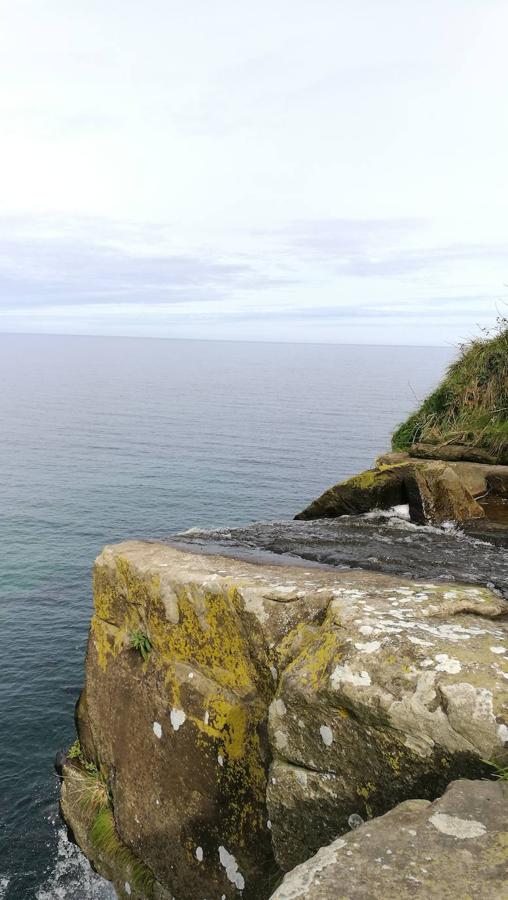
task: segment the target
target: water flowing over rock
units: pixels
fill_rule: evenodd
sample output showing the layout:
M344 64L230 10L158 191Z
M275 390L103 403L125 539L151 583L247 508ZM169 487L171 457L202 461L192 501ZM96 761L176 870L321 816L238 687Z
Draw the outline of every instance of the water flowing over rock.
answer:
M505 900L508 896L507 876L508 868L508 783L463 780L453 782L442 797L433 803L417 799L405 801L386 814L339 838L288 874L270 900L373 900L377 898L395 898L405 900L419 896L428 900L442 900L456 898L474 898L478 900Z
M360 570L342 571L299 565L259 565L220 556L191 554L157 542L129 542L106 548L97 561L94 579L95 606L87 654L85 687L77 711L81 752L64 765L63 811L78 841L99 870L114 881L120 897L266 900L282 874L351 827L350 822L380 814L407 797L434 799L454 777L488 774L486 759L508 760L508 630L505 600L483 587L419 582Z
M415 523L439 525L447 521L462 522L484 517L484 510L474 497L458 463L453 467L439 460L423 461L412 460L408 457L389 465L380 464L377 468L369 470L331 487L295 517L298 521L320 518L333 518L344 515L358 515L377 509L384 509L403 504L408 504L410 517ZM484 479L488 479L489 472L483 474ZM494 467L499 470L505 467Z

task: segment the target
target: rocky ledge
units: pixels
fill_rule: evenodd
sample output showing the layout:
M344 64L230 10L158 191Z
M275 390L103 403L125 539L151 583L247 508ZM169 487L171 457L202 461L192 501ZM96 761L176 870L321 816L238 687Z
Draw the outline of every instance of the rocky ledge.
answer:
M508 867L508 782L464 781L453 782L443 797L433 803L425 800L408 800L383 816L336 840L288 875L271 900L362 900L380 898L403 900L420 896L426 900L455 900L459 898L473 898L477 900L506 900L508 893L507 875Z
M379 843L386 820L395 823L384 845L388 856L393 828L407 826L418 834L434 816L466 817L492 829L483 809L462 813L442 807L427 807L453 779L491 776L489 760L503 767L508 764L508 622L506 601L483 587L416 582L361 570L344 572L299 566L258 565L229 558L182 552L160 542L130 542L106 548L97 560L94 577L94 609L86 662L86 684L77 708L78 742L69 753L63 769L62 811L74 835L97 869L114 882L120 897L190 900L265 900L276 890L275 897L300 897L297 872L278 887L284 874L338 837L348 846L368 827ZM351 826L385 813L407 800L413 801L379 821L350 833ZM341 896L340 892L315 892L316 861L308 862L315 897ZM493 867L494 852L487 839L481 851ZM377 888L371 892L343 896L383 897ZM345 873L338 864L336 880L342 882ZM336 849L320 853L338 859ZM396 889L383 896L407 896ZM351 874L358 860L349 856Z
M502 541L508 534L508 466L434 458L421 458L406 452L387 453L377 459L375 467L329 488L294 518L306 520L364 514L375 509L383 509L407 504L411 521L417 524L441 525L445 522L460 523L484 536L493 536Z

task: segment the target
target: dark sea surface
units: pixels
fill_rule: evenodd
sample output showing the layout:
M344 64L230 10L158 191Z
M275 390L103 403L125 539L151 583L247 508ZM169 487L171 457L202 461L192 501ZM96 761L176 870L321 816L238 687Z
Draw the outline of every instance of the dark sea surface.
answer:
M73 742L73 710L82 682L85 644L91 608L90 574L92 562L104 543L135 537L161 537L190 528L224 529L261 521L289 519L325 487L372 464L375 455L388 448L390 431L439 380L453 353L448 349L167 341L159 340L0 335L0 622L2 642L0 684L0 900L99 900L112 896L109 886L95 875L81 855L67 840L58 816L58 784L52 768L55 751ZM300 553L288 534L289 546L267 548ZM365 546L364 556L375 559L380 549Z

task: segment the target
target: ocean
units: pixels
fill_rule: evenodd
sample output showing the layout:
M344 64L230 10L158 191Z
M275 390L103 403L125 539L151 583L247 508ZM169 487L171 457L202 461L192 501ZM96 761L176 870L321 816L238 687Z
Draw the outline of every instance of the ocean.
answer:
M218 342L24 335L0 335L0 624L2 641L0 687L0 900L103 900L114 895L67 838L58 816L58 780L53 770L54 753L74 741L73 709L80 690L91 602L90 574L93 561L103 545L127 538L164 537L190 528L221 529L292 517L327 486L371 465L376 455L389 448L390 432L438 382L453 355L453 349Z

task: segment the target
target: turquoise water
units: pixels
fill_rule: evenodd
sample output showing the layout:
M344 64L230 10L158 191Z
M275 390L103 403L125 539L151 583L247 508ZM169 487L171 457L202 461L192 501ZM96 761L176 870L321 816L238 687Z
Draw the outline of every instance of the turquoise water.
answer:
M2 643L0 689L0 900L89 900L107 897L110 889L95 876L77 851L66 843L58 816L58 785L52 769L54 753L73 741L73 709L82 683L84 651L91 606L90 575L92 562L104 543L131 537L155 537L195 526L212 527L291 517L326 486L371 464L375 456L388 446L390 432L440 378L452 352L447 349L161 341L157 340L0 335L0 541L0 622Z

